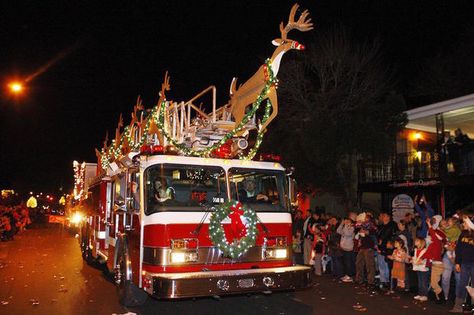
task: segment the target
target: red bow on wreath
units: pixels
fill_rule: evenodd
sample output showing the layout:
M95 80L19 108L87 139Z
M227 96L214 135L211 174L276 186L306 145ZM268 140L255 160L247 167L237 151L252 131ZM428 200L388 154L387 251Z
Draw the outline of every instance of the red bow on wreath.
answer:
M228 216L231 220L231 225L230 229L231 233L226 233L226 238L229 243L232 243L234 239L239 239L246 236L246 227L243 223L241 219L241 215L242 216L244 212L242 208L242 204L239 202L230 207L231 212ZM227 235L230 234L232 235Z

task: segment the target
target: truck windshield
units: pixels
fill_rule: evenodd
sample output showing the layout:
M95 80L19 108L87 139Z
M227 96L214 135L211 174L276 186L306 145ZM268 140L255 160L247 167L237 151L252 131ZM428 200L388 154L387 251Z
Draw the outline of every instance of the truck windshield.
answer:
M234 168L229 169L229 177L231 194L231 198L239 201L250 207L254 210L260 212L268 211L273 212L288 211L286 204L285 185L285 175L283 171L277 171L256 169Z
M149 167L146 171L145 176L146 185L145 190L147 205L145 212L147 214L163 211L204 211L201 203L215 204L222 203L227 200L227 193L224 169L219 167L186 165L162 164Z

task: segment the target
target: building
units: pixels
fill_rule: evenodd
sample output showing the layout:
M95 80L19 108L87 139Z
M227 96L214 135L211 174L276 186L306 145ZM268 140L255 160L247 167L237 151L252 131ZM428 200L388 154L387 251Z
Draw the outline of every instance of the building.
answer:
M464 96L406 111L408 122L407 126L397 137L395 154L386 161L361 160L359 164L359 182L358 187L361 204L385 211L391 211L394 198L400 195L407 195L413 199L416 195L424 194L437 213L445 215L474 203L474 139L474 122L474 94ZM454 141L455 131L459 128L465 136L457 136Z

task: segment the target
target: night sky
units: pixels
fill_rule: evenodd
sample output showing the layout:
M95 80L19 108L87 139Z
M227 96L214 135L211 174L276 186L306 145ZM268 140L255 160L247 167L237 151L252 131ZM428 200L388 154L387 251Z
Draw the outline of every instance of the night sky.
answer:
M218 87L218 105L226 104L228 87L234 75L244 82L274 50L270 40L279 36L279 21L286 21L293 1L253 1L115 1L111 2L93 1L1 1L0 8L0 79L3 88L0 99L0 188L56 192L61 186L67 192L72 186L72 160L95 162L94 148L100 148L107 130L112 138L121 112L127 125L137 96L141 95L147 108L155 105L165 71L169 70L171 77L171 89L166 98L178 101L187 100L211 84ZM302 8L310 9L317 33L338 25L350 28L356 36L362 40L378 36L382 41L385 57L398 74L400 92L409 98L411 85L409 80L417 75L418 65L464 39L460 35L473 26L474 1L382 1L313 0L299 2ZM11 97L4 87L11 78L24 79L35 74L49 62L50 67L32 79L28 84L26 93L20 97ZM308 45L313 35L294 31L288 36Z

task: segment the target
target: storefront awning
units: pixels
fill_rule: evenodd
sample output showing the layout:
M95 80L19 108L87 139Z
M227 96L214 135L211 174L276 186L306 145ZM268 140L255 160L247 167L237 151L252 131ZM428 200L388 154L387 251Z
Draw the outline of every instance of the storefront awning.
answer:
M436 133L436 114L442 114L443 116L445 130L450 130L453 134L455 129L460 128L463 132L468 134L470 138L474 138L474 94L470 94L465 96L437 103L416 108L405 112L409 122L406 128Z

